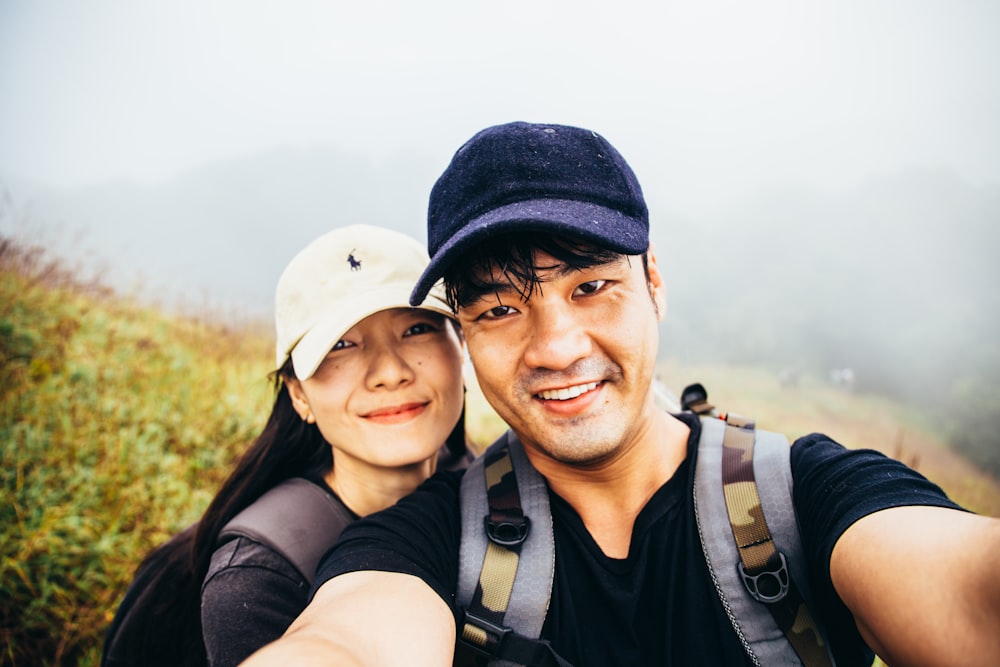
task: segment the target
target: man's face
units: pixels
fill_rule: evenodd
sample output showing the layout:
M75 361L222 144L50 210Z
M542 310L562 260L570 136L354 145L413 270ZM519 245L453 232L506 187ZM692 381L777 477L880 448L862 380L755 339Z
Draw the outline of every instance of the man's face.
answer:
M520 437L525 446L563 463L582 465L604 461L645 433L653 406L650 389L658 347L657 323L666 306L664 288L653 255L649 254L649 280L648 284L640 257L621 257L614 261L579 271L569 270L547 254L535 252L535 264L543 281L526 302L501 272L478 276L497 286L495 291L459 309L458 315L482 391L495 410Z

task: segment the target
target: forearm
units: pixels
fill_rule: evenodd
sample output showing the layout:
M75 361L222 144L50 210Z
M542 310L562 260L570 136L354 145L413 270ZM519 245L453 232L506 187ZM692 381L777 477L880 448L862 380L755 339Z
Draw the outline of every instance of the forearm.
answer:
M455 625L451 610L437 594L417 577L395 573L373 572L357 572L337 577L324 584L301 616L295 621L282 638L252 656L246 664L255 667L271 667L342 665L376 667L401 665L435 667L444 667L452 663L455 638Z
M362 655L356 646L345 645L321 636L306 634L289 634L257 651L241 664L246 667L286 666L293 665L310 666L335 665L345 667L364 667L368 665L377 664L370 661L371 656Z
M976 548L975 569L971 571L968 587L971 592L966 601L967 609L966 618L968 625L966 641L968 645L967 649L959 648L959 655L971 655L982 656L981 663L970 661L965 664L1000 665L1000 518L975 517L980 537Z
M962 665L1000 665L1000 577L996 576L1000 547L1000 520L938 508L903 507L883 511L862 519L845 532L835 549L831 569L837 591L854 614L864 638L889 664L951 665L959 655Z

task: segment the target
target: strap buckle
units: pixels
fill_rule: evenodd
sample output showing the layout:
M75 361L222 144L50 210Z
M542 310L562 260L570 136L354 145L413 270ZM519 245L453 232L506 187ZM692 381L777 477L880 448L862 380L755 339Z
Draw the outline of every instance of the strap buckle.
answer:
M522 544L526 539L530 530L530 519L526 516L517 516L507 515L495 520L490 514L483 518L488 539L497 545L510 548Z
M751 574L746 571L742 562L738 563L739 572L747 590L754 599L765 604L774 604L785 598L789 590L790 577L785 556L780 552L776 552L779 559L777 566L772 569L766 569L756 574Z
M680 402L682 410L689 410L699 415L715 415L715 407L708 400L708 396L707 391L702 384L697 383L686 386L682 392Z
M460 639L462 643L479 654L491 658L500 654L501 648L504 641L514 630L500 626L475 615L463 608L463 614Z

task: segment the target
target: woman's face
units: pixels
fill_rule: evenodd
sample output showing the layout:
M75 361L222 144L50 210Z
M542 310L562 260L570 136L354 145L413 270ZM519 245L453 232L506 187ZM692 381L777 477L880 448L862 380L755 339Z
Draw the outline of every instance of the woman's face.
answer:
M335 467L347 457L367 466L395 468L423 462L435 455L458 421L464 403L462 342L450 320L440 314L420 309L395 308L378 312L357 323L332 348L313 376L306 380L289 382L289 389L296 409L303 418L314 419L322 435L334 448Z

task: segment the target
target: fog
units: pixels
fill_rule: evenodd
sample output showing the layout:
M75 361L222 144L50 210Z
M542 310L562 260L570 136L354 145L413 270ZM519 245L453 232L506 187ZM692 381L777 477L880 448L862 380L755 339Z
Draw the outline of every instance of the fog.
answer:
M997 241L1000 200L1000 4L984 1L696 2L551 2L390 1L365 3L193 1L159 3L63 1L0 4L0 233L41 235L54 251L96 268L118 288L167 302L200 303L222 311L269 317L274 283L287 260L313 237L336 225L363 221L403 230L422 240L427 191L456 148L472 134L491 123L522 120L582 125L602 133L625 155L640 178L650 207L654 242L671 291L662 355L694 360L758 363L822 374L833 368L854 368L858 390L888 393L939 408L967 405L970 396L1000 409Z

